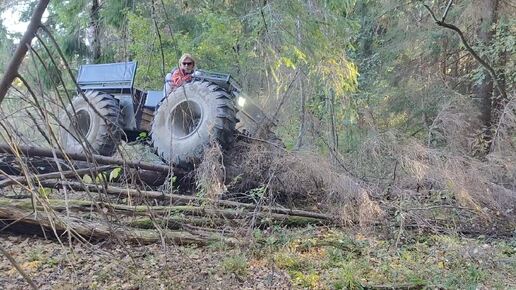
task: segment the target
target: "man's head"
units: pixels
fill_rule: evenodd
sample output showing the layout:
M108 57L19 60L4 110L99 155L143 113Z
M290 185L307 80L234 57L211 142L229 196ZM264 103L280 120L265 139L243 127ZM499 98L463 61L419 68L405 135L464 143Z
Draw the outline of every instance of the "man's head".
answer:
M179 61L179 68L183 70L186 73L191 73L194 71L195 65L195 60L190 54L186 53L184 54L183 54Z

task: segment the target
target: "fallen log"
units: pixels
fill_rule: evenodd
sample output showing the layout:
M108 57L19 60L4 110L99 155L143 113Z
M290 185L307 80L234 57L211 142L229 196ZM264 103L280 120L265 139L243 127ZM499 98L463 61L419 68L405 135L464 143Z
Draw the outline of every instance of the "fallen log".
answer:
M97 167L97 165L83 161L73 161L72 165L61 159L57 159L46 157L42 157L34 156L30 157L22 156L17 156L5 153L0 153L0 181L9 178L5 175L19 176L24 174L21 164L25 165L29 173L38 174L50 173L59 171L59 168L56 163L58 161L62 170L70 170L74 168L77 170L85 168L92 168ZM168 174L159 172L141 169L136 169L126 168L125 173L120 174L127 182L152 186L158 186L164 183Z
M7 179L0 181L0 188L15 184L24 183L28 183L29 179L33 182L41 181L49 179L57 179L66 178L74 176L80 176L86 174L96 174L113 169L116 166L109 165L104 166L79 169L75 170L71 170L59 172L55 172L42 174L29 176L8 176Z
M25 165L28 170L33 173L40 174L58 171L59 170L55 160L52 158L32 156L34 157L25 157L23 156L20 158L11 154L4 153L0 153L0 172L3 172L8 175L22 175L24 171L21 164ZM63 160L58 160L62 169L67 170L71 169L71 167L68 163ZM78 168L84 168L89 167L87 162L78 162L72 166ZM0 175L0 180L2 179L3 175Z
M143 169L168 174L173 170L173 174L182 174L186 173L178 168L173 168L169 166L139 161L135 162L93 154L84 154L64 152L56 150L52 151L52 150L39 147L29 146L17 146L14 150L9 144L0 144L0 153L5 153L17 155L19 153L25 156L30 157L36 156L43 157L54 157L54 153L58 159L69 159L79 161L85 161L105 165L118 165L120 166L138 169Z
M192 244L205 245L212 242L224 242L230 244L235 244L239 242L232 238L225 237L211 233L206 233L201 236L192 234L184 231L173 231L165 229L159 231L151 230L136 229L119 225L109 225L105 222L84 220L73 217L68 217L57 212L48 213L44 211L38 212L37 215L32 212L15 207L0 206L0 225L5 230L6 225L13 226L13 224L34 225L41 227L48 233L54 233L60 236L66 233L72 234L75 238L83 240L99 240L114 239L133 243L146 244L164 241L172 242L176 244L183 245ZM18 227L18 230L23 227Z
M278 223L284 225L295 226L311 224L324 224L325 220L309 217L266 212L251 212L247 211L242 208L214 208L207 206L184 205L166 206L159 206L137 205L133 206L103 202L98 202L83 200L74 200L44 199L45 205L40 204L28 199L23 200L0 198L0 208L5 207L12 207L27 210L34 209L38 211L52 210L57 212L68 211L74 211L93 212L97 210L101 210L110 215L116 217L119 213L123 216L151 216L155 218L166 218L179 215L192 215L198 217L204 217L224 219L254 219L259 223L270 223L274 224Z
M175 204L189 204L193 203L200 204L210 204L236 208L240 208L252 210L256 210L260 212L268 212L287 215L291 215L311 218L323 220L335 220L335 217L320 213L286 208L267 206L258 206L254 204L243 203L226 200L219 200L174 194L168 194L157 191L144 191L126 188L122 188L111 186L101 186L93 184L86 184L77 182L49 181L44 181L41 185L51 188L59 188L66 186L69 188L80 191L87 190L94 192L102 192L127 197L131 196L132 198L137 197L169 201Z
M186 216L171 216L157 219L148 217L140 217L132 219L126 223L128 226L145 229L155 229L157 226L170 229L182 229L186 226L209 227L218 227L226 225L234 226L243 225L244 221L243 220L233 219L210 218L206 217Z

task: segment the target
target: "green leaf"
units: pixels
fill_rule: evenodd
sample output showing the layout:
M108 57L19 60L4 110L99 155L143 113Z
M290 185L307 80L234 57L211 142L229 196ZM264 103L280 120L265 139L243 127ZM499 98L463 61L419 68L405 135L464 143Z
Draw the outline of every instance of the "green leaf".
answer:
M147 132L140 132L137 138L138 141L143 141L148 139L148 137L149 137Z
M93 183L93 179L87 174L83 176L82 181L85 183L89 183L89 184Z
M110 172L109 179L110 182L116 179L121 176L122 168L120 167L118 167L114 169Z
M106 179L107 175L106 177L107 174L103 172L99 173L96 177L95 181L96 183L100 183L106 181L107 177Z

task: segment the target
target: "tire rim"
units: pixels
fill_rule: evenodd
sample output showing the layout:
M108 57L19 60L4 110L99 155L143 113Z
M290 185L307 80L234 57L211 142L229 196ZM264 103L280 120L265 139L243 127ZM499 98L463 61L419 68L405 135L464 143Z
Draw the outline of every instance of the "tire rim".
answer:
M81 136L86 137L87 137L90 132L91 128L91 117L88 111L84 110L81 110L75 113L76 117L77 118L73 118L72 124L73 128L74 131Z
M183 139L188 137L197 131L202 121L202 107L198 103L191 100L187 100L177 104L171 112L169 119L170 128L171 136L175 139Z

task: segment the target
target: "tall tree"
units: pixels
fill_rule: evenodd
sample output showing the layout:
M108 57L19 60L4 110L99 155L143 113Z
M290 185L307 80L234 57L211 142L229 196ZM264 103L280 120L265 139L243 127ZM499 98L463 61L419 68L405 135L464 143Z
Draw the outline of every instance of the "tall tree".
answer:
M101 35L100 28L101 30L100 15L100 5L99 0L91 0L90 15L90 19L89 34L92 51L92 61L95 63L99 63L101 58L101 41L100 37Z

